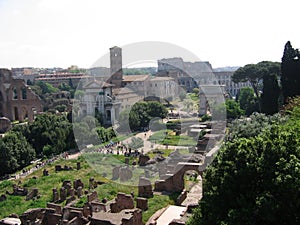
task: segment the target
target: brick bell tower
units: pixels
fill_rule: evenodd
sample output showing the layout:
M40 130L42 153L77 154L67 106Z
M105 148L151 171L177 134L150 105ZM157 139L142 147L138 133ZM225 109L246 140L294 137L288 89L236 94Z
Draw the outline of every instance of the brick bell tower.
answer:
M122 49L119 47L115 46L115 47L110 48L110 77L108 81L110 83L116 86L114 87L116 88L121 88L122 84L123 75L122 66Z

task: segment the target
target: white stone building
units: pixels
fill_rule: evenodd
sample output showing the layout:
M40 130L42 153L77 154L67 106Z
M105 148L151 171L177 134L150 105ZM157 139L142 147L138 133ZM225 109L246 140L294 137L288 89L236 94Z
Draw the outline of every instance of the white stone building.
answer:
M102 81L95 80L91 80L85 84L82 89L84 93L80 100L80 110L83 115L94 115L97 111L102 113L104 125L113 125L118 116L120 103L115 100L112 94L112 89L113 85L107 83Z

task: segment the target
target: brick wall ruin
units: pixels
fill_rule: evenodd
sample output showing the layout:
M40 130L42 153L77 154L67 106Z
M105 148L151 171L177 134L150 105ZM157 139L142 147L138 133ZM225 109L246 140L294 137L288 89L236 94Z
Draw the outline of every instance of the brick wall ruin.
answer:
M0 69L0 117L6 117L12 121L18 120L19 121L23 121L27 118L30 122L34 119L34 114L42 111L42 105L41 101L37 95L26 85L22 79L13 79L11 71L7 69Z

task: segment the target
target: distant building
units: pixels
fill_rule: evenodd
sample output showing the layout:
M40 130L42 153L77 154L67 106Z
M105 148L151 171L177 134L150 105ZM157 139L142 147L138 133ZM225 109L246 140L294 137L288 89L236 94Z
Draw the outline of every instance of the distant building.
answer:
M103 117L103 121L105 125L113 125L119 114L120 103L116 102L113 96L112 89L113 85L109 84L105 82L93 79L86 83L85 83L82 89L85 95L80 98L80 113L84 115L95 115L96 111L101 112Z
M159 97L163 99L174 98L178 95L178 86L176 83L174 78L168 77L152 77L149 81L148 91L147 96L152 96Z
M39 74L37 78L35 78L35 81L40 81L49 83L55 87L57 87L63 83L70 84L71 82L73 86L76 87L82 78L83 79L90 78L90 77L88 74L84 73L79 73L61 72L57 72L52 74L47 73L43 74Z
M222 69L214 70L209 62L204 61L198 62L185 62L180 58L168 58L164 59L158 60L158 69L157 76L171 77L174 78L178 85L188 92L192 92L193 88L198 88L202 85L225 85L225 91L233 97L237 95L240 89L244 87L251 87L250 82L240 83L234 83L231 78L235 70L226 71L222 71Z
M170 77L174 79L176 83L186 91L191 93L194 88L198 88L200 84L213 84L214 79L212 67L210 63L201 61L197 62L184 62L182 58L174 57L176 58L169 58L158 60L158 69L157 76L162 77Z
M32 67L25 67L21 68L13 68L11 69L13 78L18 79L23 79L26 84L35 82L34 81L36 77L37 79L39 72L38 74L38 70Z
M35 114L42 111L42 105L41 101L37 95L26 85L22 79L14 79L10 70L6 69L0 69L0 117L6 117L13 122L14 120L23 121L27 118L30 122L34 119Z
M113 93L115 97L121 104L121 109L126 109L130 108L133 104L147 97L151 96L158 97L162 99L164 98L175 97L178 93L178 88L175 81L172 77L157 77L149 75L123 75L122 62L122 49L117 46L110 48L110 66L111 64L110 73L111 73L110 77L106 77L105 74L108 71L103 67L96 67L90 71L97 77L101 77L101 79L105 79L109 83L113 85Z
M124 75L122 82L122 88L114 88L113 91L115 97L121 104L121 110L125 109L129 109L137 102L143 100L148 97L157 97L161 99L175 98L177 91L178 87L173 78L167 77L153 77L150 75Z
M216 77L219 85L225 85L225 90L230 96L235 97L239 92L241 88L247 87L251 87L251 86L250 82L244 82L234 83L231 78L234 73L234 71L218 71L213 73Z
M116 101L120 103L120 111L128 109L129 110L135 103L143 100L144 98L144 96L139 94L132 89L131 88L123 87L124 88L117 89L113 89L113 94L115 97Z
M150 75L124 75L121 84L122 87L126 87L131 89L139 95L143 96L144 97L148 95L149 89Z

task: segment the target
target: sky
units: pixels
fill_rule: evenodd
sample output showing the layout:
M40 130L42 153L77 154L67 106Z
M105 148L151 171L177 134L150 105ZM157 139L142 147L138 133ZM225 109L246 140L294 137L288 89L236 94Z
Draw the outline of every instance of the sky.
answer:
M153 0L149 1L141 0L41 0L0 0L0 68L23 67L29 66L36 67L61 67L66 68L72 65L76 65L82 68L89 68L95 61L108 52L111 46L125 46L136 42L151 41L158 41L174 44L190 51L204 61L209 61L214 68L228 66L240 66L265 60L272 61L280 61L282 56L285 43L290 40L294 48L300 48L300 30L299 21L300 11L296 0L250 0L179 0Z

